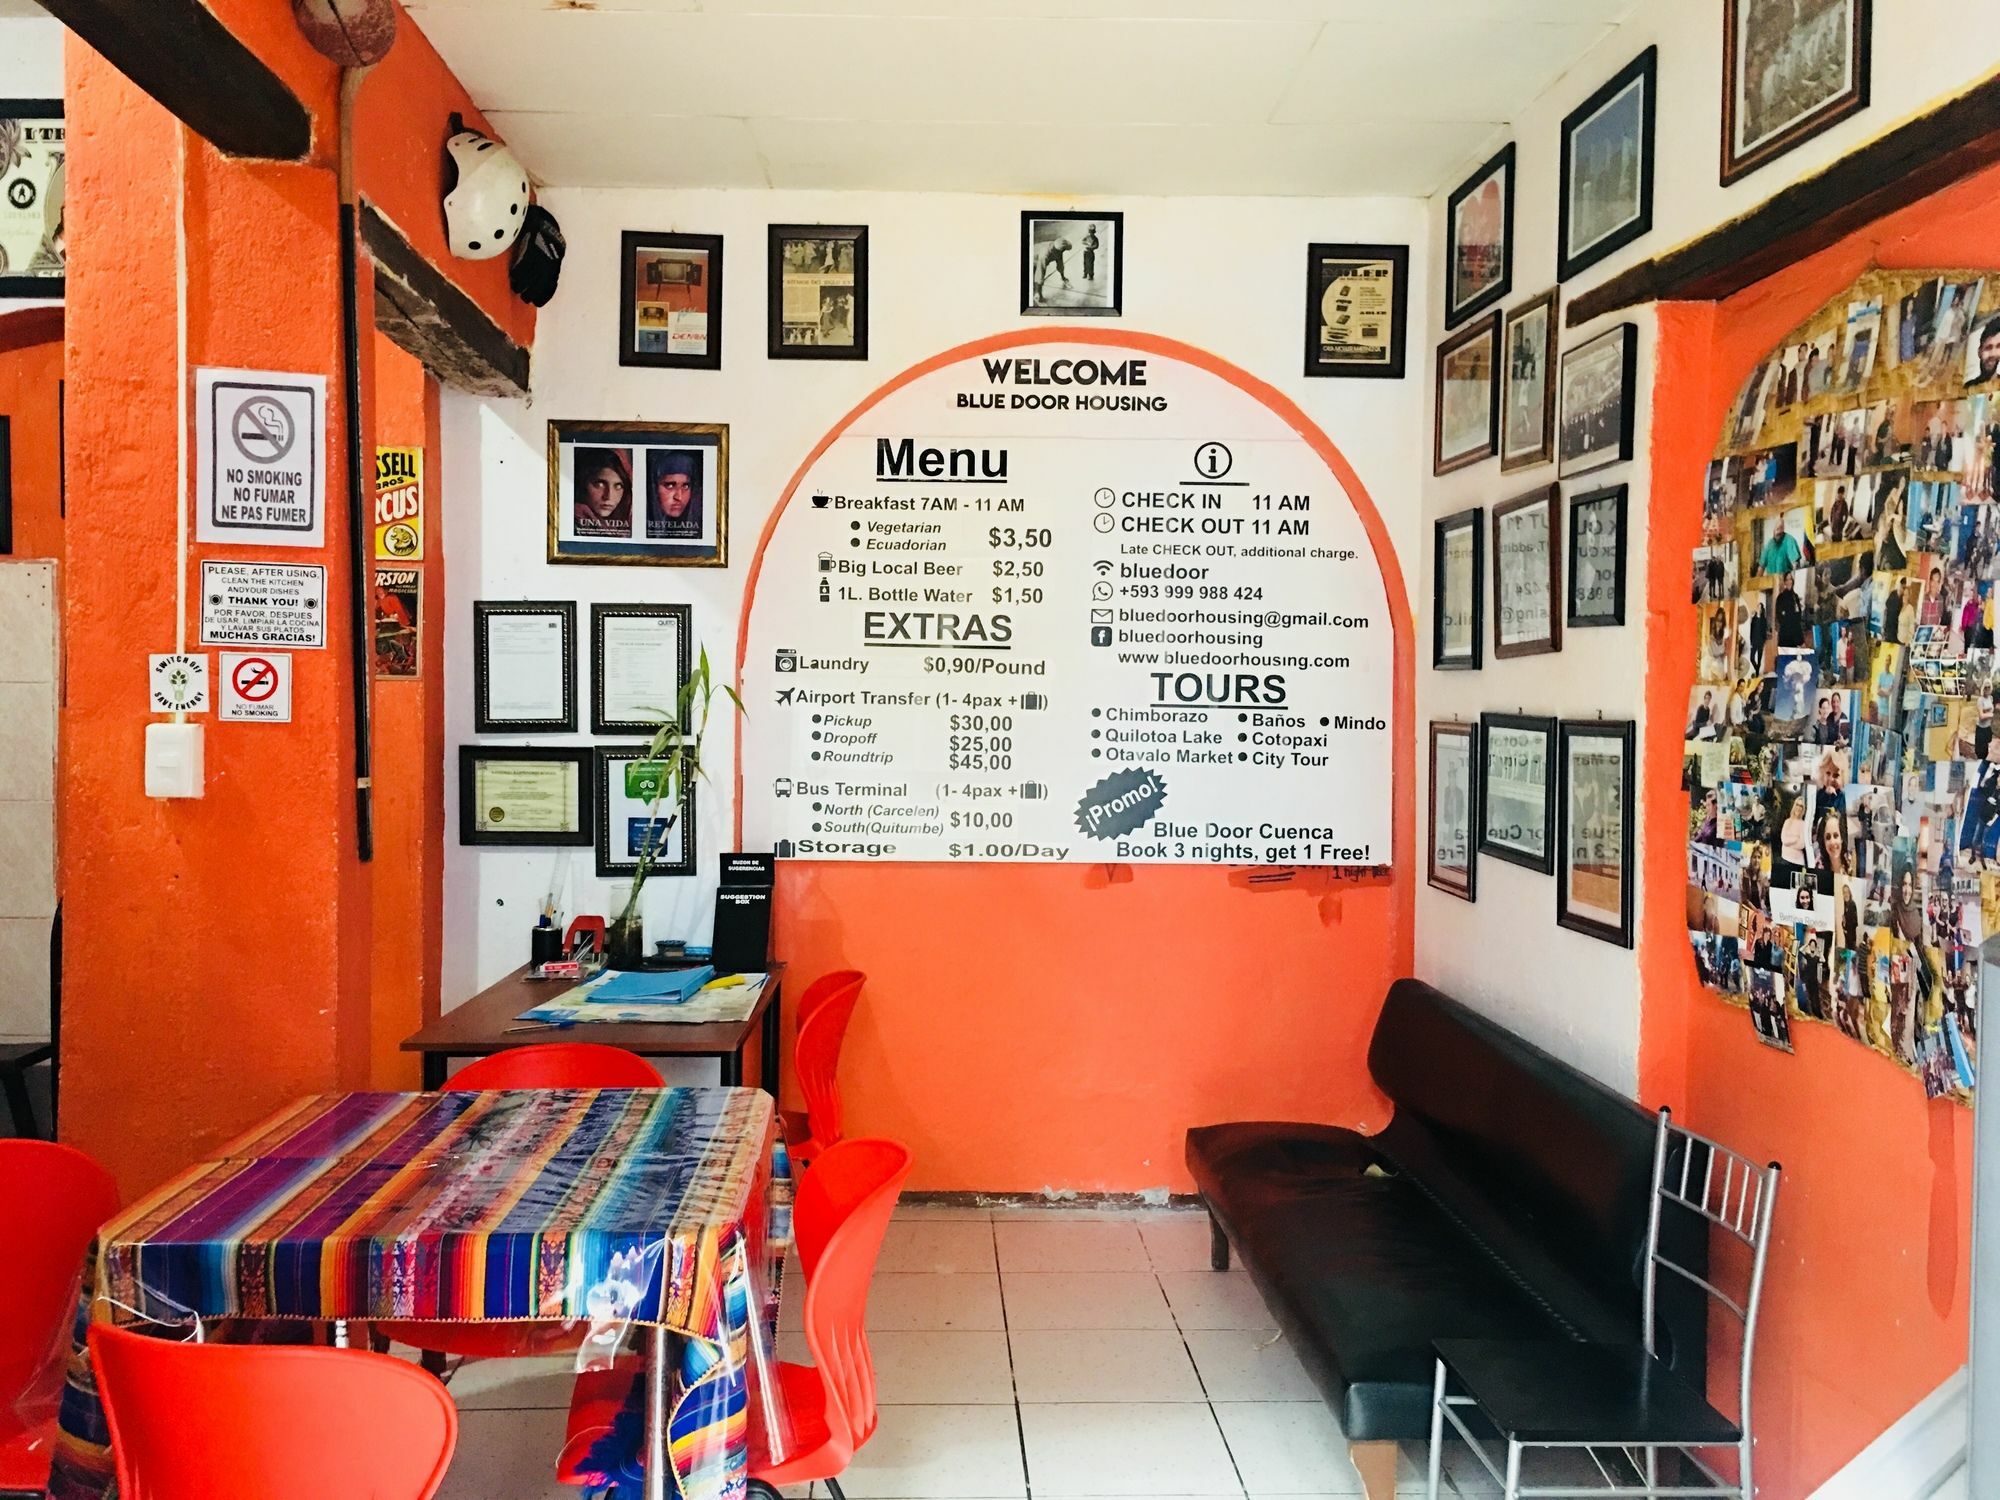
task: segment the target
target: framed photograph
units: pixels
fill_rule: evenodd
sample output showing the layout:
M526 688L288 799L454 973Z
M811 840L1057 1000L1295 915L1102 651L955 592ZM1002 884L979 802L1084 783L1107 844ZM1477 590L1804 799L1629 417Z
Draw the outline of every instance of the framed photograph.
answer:
M1727 186L1867 106L1870 86L1871 0L1724 0L1724 77L1721 180Z
M1503 472L1523 470L1550 461L1554 456L1556 398L1555 379L1555 348L1558 323L1558 291L1554 288L1507 314L1503 327L1500 465Z
M868 230L866 226L770 225L768 232L768 272L767 355L774 359L864 360L868 358Z
M1478 670L1482 667L1484 510L1476 507L1441 519L1434 523L1433 612L1433 668L1441 670Z
M679 709L681 692L691 673L691 606L683 604L593 603L591 607L591 733L600 736L635 735L649 738ZM686 714L681 714L682 728L687 729Z
M1560 372L1559 477L1568 478L1632 459L1633 453L1634 395L1636 368L1636 326L1625 322L1562 354Z
M593 807L590 795L591 753L590 748L504 747L464 744L459 751L459 840L461 844L508 847L591 846L594 834Z
M1653 214L1657 48L1649 48L1565 118L1562 124L1558 254L1560 280L1567 280L1651 231Z
M721 360L723 301L723 236L626 231L621 238L620 365L659 368L717 370Z
M1039 316L1115 316L1122 316L1123 212L1026 211L1021 215L1021 314Z
M66 248L64 214L66 171L66 128L62 100L0 99L0 298L63 298L66 284Z
M1405 374L1409 261L1409 247L1400 245L1313 244L1308 247L1304 374L1308 377L1403 378Z
M565 601L476 601L474 607L475 732L481 734L568 733L578 728L576 693L576 602Z
M693 784L684 787L676 803L656 806L661 765L646 760L643 746L598 747L596 754L596 875L607 878L636 875L639 860L649 847L654 851L648 877L694 875L696 856L695 800Z
M1631 722L1565 721L1560 725L1559 758L1557 921L1562 926L1630 949L1634 943L1633 831L1634 817L1635 725Z
M1493 457L1498 445L1499 387L1497 376L1499 337L1498 314L1491 315L1447 338L1438 351L1435 401L1434 474L1443 475Z
M1515 147L1511 142L1450 194L1447 211L1447 233L1445 325L1448 329L1508 296L1512 283Z
M1556 723L1555 719L1490 713L1480 716L1479 851L1545 874L1553 869L1553 786Z
M1470 724L1433 722L1430 726L1429 832L1428 880L1430 885L1469 902L1476 900L1477 820L1478 771L1476 726Z
M609 424L551 420L548 431L549 510L547 559L552 563L642 564L719 567L726 566L729 436L727 424L632 422Z
M1626 530L1627 486L1619 485L1572 496L1569 503L1569 590L1565 620L1572 627L1622 626L1625 622Z
M1506 659L1560 651L1561 644L1561 523L1559 490L1553 484L1494 507L1494 634L1496 658Z

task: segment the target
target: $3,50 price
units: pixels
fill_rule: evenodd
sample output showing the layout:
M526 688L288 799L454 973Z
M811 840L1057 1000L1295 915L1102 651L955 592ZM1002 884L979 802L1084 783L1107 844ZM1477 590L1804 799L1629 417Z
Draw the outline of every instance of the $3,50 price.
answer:
M998 548L1021 548L1025 549L1046 548L1053 546L1052 530L1048 528L1020 528L995 526L988 529L989 545Z

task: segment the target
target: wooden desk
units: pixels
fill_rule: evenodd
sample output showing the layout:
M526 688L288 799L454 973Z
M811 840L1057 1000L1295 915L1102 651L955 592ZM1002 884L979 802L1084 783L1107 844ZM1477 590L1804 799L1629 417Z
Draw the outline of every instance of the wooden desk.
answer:
M401 1051L422 1053L422 1087L427 1092L443 1087L451 1058L487 1056L516 1047L557 1042L586 1042L619 1047L646 1057L717 1058L721 1065L721 1085L742 1086L745 1047L754 1034L760 1039L759 1085L776 1100L779 1091L780 999L783 964L773 964L754 1011L741 1022L690 1024L671 1022L620 1024L579 1024L571 1027L537 1026L522 1031L516 1017L572 987L565 981L529 981L525 965L403 1041Z

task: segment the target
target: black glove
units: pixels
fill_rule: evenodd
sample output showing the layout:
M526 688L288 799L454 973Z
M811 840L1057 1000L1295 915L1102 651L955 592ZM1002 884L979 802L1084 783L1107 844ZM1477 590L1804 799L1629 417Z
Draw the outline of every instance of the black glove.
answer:
M536 307L546 306L556 290L566 249L566 242L557 222L549 212L537 204L527 209L522 230L513 252L510 273L510 284L515 293L525 301Z

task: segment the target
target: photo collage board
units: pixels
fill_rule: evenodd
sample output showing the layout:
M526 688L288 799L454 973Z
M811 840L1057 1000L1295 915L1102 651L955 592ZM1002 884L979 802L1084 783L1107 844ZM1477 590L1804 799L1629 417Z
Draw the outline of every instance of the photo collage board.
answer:
M1687 921L1700 980L1727 1000L1748 1007L1760 1040L1789 1051L1794 1019L1823 1022L1919 1075L1929 1096L1971 1100L1977 1057L1978 945L2000 926L2000 725L1996 715L1996 589L2000 587L2000 499L1995 492L1995 441L2000 432L2000 274L1871 271L1768 355L1735 398L1705 480L1702 537L1690 570L1699 633L1685 729L1684 782L1690 794Z

